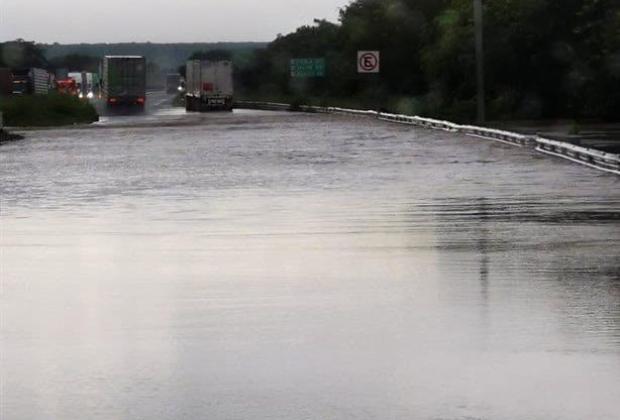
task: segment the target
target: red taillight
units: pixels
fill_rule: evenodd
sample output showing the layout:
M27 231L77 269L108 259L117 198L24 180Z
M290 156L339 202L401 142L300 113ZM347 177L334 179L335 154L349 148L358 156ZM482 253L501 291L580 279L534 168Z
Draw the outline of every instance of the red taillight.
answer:
M140 97L140 98L137 99L137 103L140 104L144 104L145 102L145 98Z
M114 103L117 103L117 98L110 98L109 97L108 102L112 104Z

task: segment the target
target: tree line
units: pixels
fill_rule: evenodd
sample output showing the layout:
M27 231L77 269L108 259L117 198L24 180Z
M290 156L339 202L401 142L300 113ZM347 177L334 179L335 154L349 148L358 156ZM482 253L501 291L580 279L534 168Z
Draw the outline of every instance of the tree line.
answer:
M81 44L43 44L19 39L17 40L0 43L0 67L8 67L14 69L23 69L33 67L43 68L52 71L59 69L74 71L98 72L102 57L106 55L139 55L144 56L151 67L159 69L164 73L176 71L189 57L195 56L199 57L205 53L195 53L198 51L215 52L219 54L225 53L227 57L234 59L239 66L245 66L254 56L254 51L259 48L263 48L268 44L257 42L216 43L172 43L168 44L150 43Z
M381 108L396 112L413 113L469 121L476 116L476 93L473 0L357 0L342 9L338 23L318 20L287 35L278 37L264 49L255 50L254 60L237 68L237 83L244 96L266 98L292 98L297 100ZM486 83L487 89L486 99L489 116L494 119L587 118L620 120L620 3L616 0L494 0L484 2L484 30ZM319 57L326 59L328 75L324 78L296 79L290 78L289 63L292 58ZM357 50L379 50L381 54L381 73L377 75L357 74Z

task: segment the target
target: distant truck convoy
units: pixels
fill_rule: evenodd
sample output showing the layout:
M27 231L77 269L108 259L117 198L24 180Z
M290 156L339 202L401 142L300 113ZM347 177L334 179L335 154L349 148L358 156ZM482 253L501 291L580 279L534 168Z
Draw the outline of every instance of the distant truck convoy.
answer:
M173 94L178 93L179 89L181 85L181 75L177 73L171 73L166 76L166 90L168 94Z
M187 62L186 79L186 107L187 111L205 112L212 111L232 111L233 105L233 67L231 61L191 60Z
M18 95L29 95L33 94L38 95L48 94L50 90L52 82L51 75L46 70L38 68L31 68L29 69L13 70L13 86L12 93Z
M108 108L130 108L143 109L146 101L146 61L144 57L140 56L105 56L102 63L101 79L102 97Z

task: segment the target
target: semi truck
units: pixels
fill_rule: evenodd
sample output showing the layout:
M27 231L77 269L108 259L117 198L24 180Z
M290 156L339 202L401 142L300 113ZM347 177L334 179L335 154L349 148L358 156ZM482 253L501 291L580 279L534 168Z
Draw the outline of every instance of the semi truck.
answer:
M101 78L102 97L108 109L128 109L143 110L146 102L146 61L144 57L140 56L105 56L102 63Z
M79 96L79 89L75 79L71 78L67 78L65 79L56 80L56 84L58 93L71 96Z
M12 93L18 95L44 95L49 93L52 82L51 75L46 70L38 68L31 68L27 69L22 69L13 71L13 89Z
M68 78L74 80L77 86L77 94L82 98L86 98L90 99L94 98L96 91L97 91L98 75L94 73L86 72L68 72Z
M197 112L220 111L232 111L233 107L233 67L231 61L223 60L191 60L187 62L186 79L186 110Z

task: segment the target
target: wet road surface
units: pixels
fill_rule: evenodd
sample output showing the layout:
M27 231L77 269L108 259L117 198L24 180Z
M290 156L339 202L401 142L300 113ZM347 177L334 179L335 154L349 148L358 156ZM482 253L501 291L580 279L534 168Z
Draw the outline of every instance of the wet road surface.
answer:
M190 115L162 104L143 116L105 118L92 128L28 132L28 140L0 147L2 327L1 419L413 419L617 420L620 397L620 194L618 177L500 144L451 134L346 117L245 111L214 115Z

